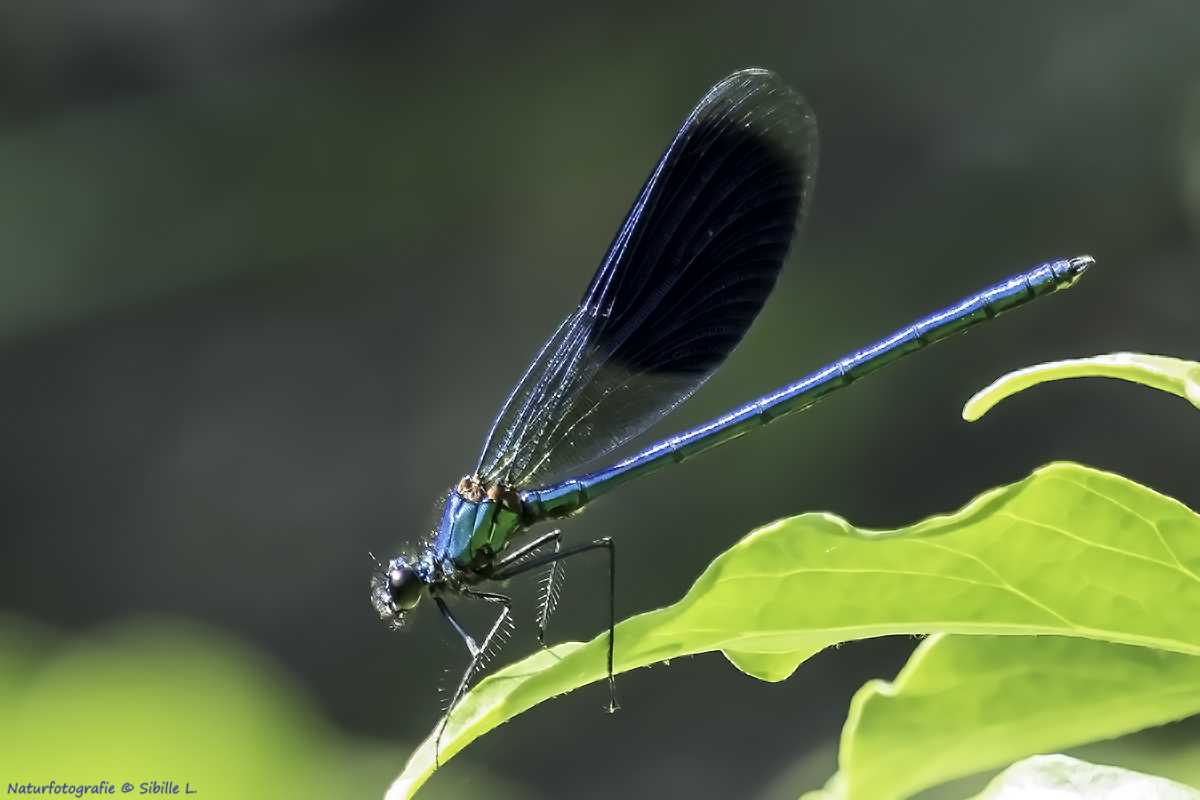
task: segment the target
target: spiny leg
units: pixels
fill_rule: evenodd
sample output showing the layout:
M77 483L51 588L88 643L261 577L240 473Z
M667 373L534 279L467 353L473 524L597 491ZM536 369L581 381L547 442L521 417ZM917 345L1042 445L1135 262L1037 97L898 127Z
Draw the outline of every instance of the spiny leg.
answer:
M554 564L581 553L602 548L607 550L609 565L609 630L607 660L607 667L610 697L609 713L615 712L619 707L615 695L615 679L613 671L615 639L615 546L611 538L605 537L562 550L556 543L555 552L542 554L519 563L512 563L519 559L506 559L499 570L489 576L494 580L503 581L548 564ZM543 546L553 539L551 534L536 540ZM527 551L521 555L529 555Z
M550 568L545 580L538 615L538 639L542 647L546 647L546 635L549 618L557 606L564 574L563 559L560 555L562 535L560 530L554 530L535 539L497 561L493 575L512 575L517 566L534 553L552 543L554 547L553 554L542 553L541 557L548 560ZM546 562L538 561L539 565Z
M546 647L546 634L550 617L556 608L559 601L562 584L565 574L565 561L561 558L556 558L550 562L547 572L543 580L542 593L538 615L538 639L541 646ZM561 537L555 541L554 555L560 554L561 549Z
M484 662L496 639L506 622L511 621L511 598L500 594L463 590L459 596L500 604L504 607L480 646L475 640L457 620L442 597L435 596L435 601L439 609L466 644L471 655L471 660L458 685L438 725L435 741L435 768L440 767L440 747L441 739L452 712L464 695L471 679Z
M492 567L492 572L488 575L489 579L497 580L496 575L500 573L506 573L532 554L551 543L556 545L555 552L558 552L558 546L561 541L561 531L555 530L538 537L497 559Z

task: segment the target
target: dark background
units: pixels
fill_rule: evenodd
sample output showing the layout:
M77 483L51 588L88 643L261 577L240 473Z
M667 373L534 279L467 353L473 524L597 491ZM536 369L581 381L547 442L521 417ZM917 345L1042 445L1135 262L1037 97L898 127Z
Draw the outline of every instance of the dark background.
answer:
M798 2L413 4L367 0L201 2L29 0L0 5L0 606L74 631L138 612L184 615L224 627L268 651L307 684L321 709L347 733L396 741L396 765L438 719L442 690L456 680L466 652L430 607L405 634L390 633L368 606L369 551L385 558L436 523L436 501L472 465L493 416L541 343L577 301L636 192L683 118L710 85L740 66L773 68L808 97L820 123L822 153L811 216L773 300L729 365L653 434L668 435L780 386L935 309L1041 261L1090 252L1098 264L1079 286L924 354L789 421L617 493L567 525L568 542L612 534L619 544L618 615L626 616L675 601L713 557L758 524L819 508L871 527L905 525L1059 458L1117 471L1200 508L1196 411L1178 398L1116 381L1063 381L1016 396L973 425L958 417L964 400L1003 372L1041 361L1128 349L1200 360L1200 6L1192 2ZM894 676L913 640L878 640L822 653L782 685L756 683L713 654L621 676L621 713L606 716L599 685L537 708L472 745L466 757L533 793L554 797L769 797L777 781L799 790L804 757L835 742L851 694L866 678ZM603 626L603 558L574 568L551 636L589 639ZM501 662L534 648L532 588L519 589L518 633ZM455 762L434 781L477 793L487 789Z

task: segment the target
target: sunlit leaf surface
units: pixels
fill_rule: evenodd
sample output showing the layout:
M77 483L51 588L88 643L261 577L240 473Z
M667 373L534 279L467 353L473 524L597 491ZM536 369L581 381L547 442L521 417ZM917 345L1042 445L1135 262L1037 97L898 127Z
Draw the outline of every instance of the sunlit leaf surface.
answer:
M934 517L895 531L864 531L831 514L809 513L755 531L715 560L679 603L623 621L616 631L616 669L620 672L685 655L722 649L753 674L776 681L806 657L837 642L900 633L950 633L1000 635L1054 634L1145 646L1187 655L1200 656L1200 518L1185 505L1119 476L1065 463L1046 466L1020 482L981 495L956 514ZM478 736L534 704L604 677L604 635L588 643L563 645L530 657L483 680L455 710L441 741L440 764ZM425 741L388 794L389 798L409 798L435 768L433 741Z
M995 778L975 800L1200 800L1200 792L1169 780L1109 766L1092 764L1062 755L1044 755L1029 758L1012 766Z
M841 797L880 800L907 797L918 790L987 769L1005 765L1031 753L1052 752L1170 722L1200 712L1200 658L1180 653L1094 640L1054 636L1016 637L938 635L923 642L894 682L872 681L859 690L852 704L841 747Z
M974 395L965 406L962 415L968 421L975 421L1002 399L1039 383L1070 378L1089 377L1109 377L1140 383L1181 396L1200 408L1200 364L1173 358L1133 353L1116 353L1088 358L1045 363L1009 373Z

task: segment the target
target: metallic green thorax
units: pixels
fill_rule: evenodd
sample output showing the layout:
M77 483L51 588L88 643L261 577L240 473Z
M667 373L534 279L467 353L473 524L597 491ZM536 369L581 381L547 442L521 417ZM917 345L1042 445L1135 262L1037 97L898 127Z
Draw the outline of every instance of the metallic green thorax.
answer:
M512 534L521 528L521 502L517 493L500 484L485 486L476 476L466 476L449 493L436 537L432 548L437 559L462 568L480 568L491 562L493 556L505 549Z

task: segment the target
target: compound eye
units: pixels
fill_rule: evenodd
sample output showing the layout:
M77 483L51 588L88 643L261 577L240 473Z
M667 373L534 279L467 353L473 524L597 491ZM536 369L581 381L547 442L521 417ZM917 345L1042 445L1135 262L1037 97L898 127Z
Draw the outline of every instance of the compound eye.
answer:
M392 602L397 608L403 611L409 611L417 605L420 599L424 583L412 568L406 566L392 569L388 575L389 591Z

